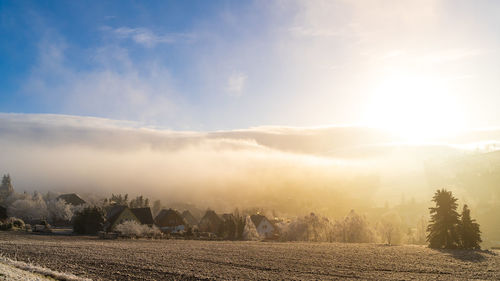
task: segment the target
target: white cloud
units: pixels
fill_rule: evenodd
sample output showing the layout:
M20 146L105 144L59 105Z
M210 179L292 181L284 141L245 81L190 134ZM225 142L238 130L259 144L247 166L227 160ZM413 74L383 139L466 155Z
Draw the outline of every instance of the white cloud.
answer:
M164 124L178 125L177 121L183 118L179 113L180 107L184 106L182 98L172 86L173 82L169 70L154 61L145 61L137 62L131 59L126 49L116 46L106 46L91 50L90 60L93 64L91 69L81 70L69 63L65 56L65 43L57 40L43 40L39 46L40 52L38 60L23 86L23 92L43 103L51 102L50 108L52 112L67 113L82 115L97 116L116 119L133 120L155 124L161 121ZM188 108L184 108L184 112L188 112Z
M175 33L159 34L155 33L149 29L140 27L138 28L121 27L113 29L109 27L105 27L104 30L109 30L122 39L131 39L136 43L142 45L146 47L154 47L155 45L163 43L168 44L174 43L182 39L192 39L194 36L188 33Z
M236 97L241 96L244 90L247 79L248 78L246 74L239 72L241 73L236 73L229 76L227 80L226 90L230 96L234 96Z

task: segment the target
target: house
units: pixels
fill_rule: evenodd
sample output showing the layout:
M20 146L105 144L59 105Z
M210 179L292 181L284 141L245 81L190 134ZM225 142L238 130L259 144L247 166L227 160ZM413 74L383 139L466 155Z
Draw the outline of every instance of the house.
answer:
M198 224L198 228L200 232L206 232L217 233L219 230L223 222L222 218L219 217L215 212L211 210L207 210L205 214Z
M162 209L159 213L155 218L154 222L162 231L171 233L175 233L179 232L184 231L187 224L183 217L178 211L171 209Z
M188 224L192 226L193 226L197 225L199 221L195 218L189 210L185 210L182 214L182 216L186 222Z
M259 236L266 238L270 238L274 236L277 233L278 229L271 221L264 216L260 214L256 214L249 217L255 226Z
M137 218L141 224L150 226L151 228L154 224L154 222L151 210L149 207L145 207L141 208L132 208L130 209L132 212Z
M63 194L57 197L57 200L61 199L62 200L66 202L68 204L73 206L77 206L82 205L86 203L81 197L74 193L71 193L67 194Z
M114 205L108 210L106 218L106 222L104 226L104 231L109 232L114 231L115 227L120 224L126 221L136 221L137 223L141 223L137 216L133 213L131 209L126 206L122 205Z

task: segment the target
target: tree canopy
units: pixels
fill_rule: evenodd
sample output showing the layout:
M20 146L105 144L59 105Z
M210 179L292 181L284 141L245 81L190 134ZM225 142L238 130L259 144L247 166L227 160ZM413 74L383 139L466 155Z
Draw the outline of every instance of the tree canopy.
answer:
M470 216L470 211L467 205L464 205L463 210L460 216L457 211L457 199L453 196L451 191L443 189L436 191L432 200L436 206L430 208L431 219L428 228L427 240L429 243L429 247L440 249L444 248L449 249L457 248L474 249L480 249L479 243L481 242L479 226Z
M432 200L437 205L430 208L431 219L428 228L428 233L427 240L431 248L457 248L460 244L458 232L459 216L457 212L457 199L453 197L452 192L444 189L437 190Z
M480 249L479 243L482 242L480 234L479 225L474 219L471 219L470 210L467 205L464 205L459 226L461 242L461 247L465 249Z

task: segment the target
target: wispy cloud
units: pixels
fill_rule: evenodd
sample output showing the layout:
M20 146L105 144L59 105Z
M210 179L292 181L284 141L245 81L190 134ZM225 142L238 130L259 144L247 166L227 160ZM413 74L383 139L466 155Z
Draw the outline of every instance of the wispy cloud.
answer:
M173 86L172 78L168 69L154 61L136 61L131 58L127 49L117 46L110 45L90 50L89 60L92 67L82 70L71 64L66 57L64 40L54 36L42 40L39 47L40 51L37 63L33 67L22 89L24 93L41 104L49 103L52 112L97 116L110 118L142 121L154 124L161 120L171 123L178 115L179 106L183 104L182 99Z
M345 36L349 35L349 34L348 30L337 30L333 28L328 28L299 26L295 26L289 29L289 30L292 35L304 37L328 37Z
M229 76L227 80L226 90L230 96L234 96L236 97L241 96L244 90L247 79L248 78L246 74L239 72L240 73L235 73Z
M194 35L190 33L174 33L158 34L147 28L140 27L136 28L124 27L115 28L107 27L103 27L103 30L111 32L121 39L129 39L133 41L138 44L142 45L146 47L153 47L159 44L171 44L179 41L180 40L190 40L194 39Z

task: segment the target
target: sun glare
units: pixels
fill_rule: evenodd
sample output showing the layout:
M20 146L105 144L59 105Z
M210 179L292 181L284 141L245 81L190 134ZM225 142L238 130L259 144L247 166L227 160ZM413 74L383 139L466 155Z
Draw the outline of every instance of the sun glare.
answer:
M438 80L428 77L393 75L383 80L374 90L366 112L365 121L369 126L381 128L389 130L409 142L417 142L428 141L451 134L463 128L462 118L456 102L450 94L445 84Z

